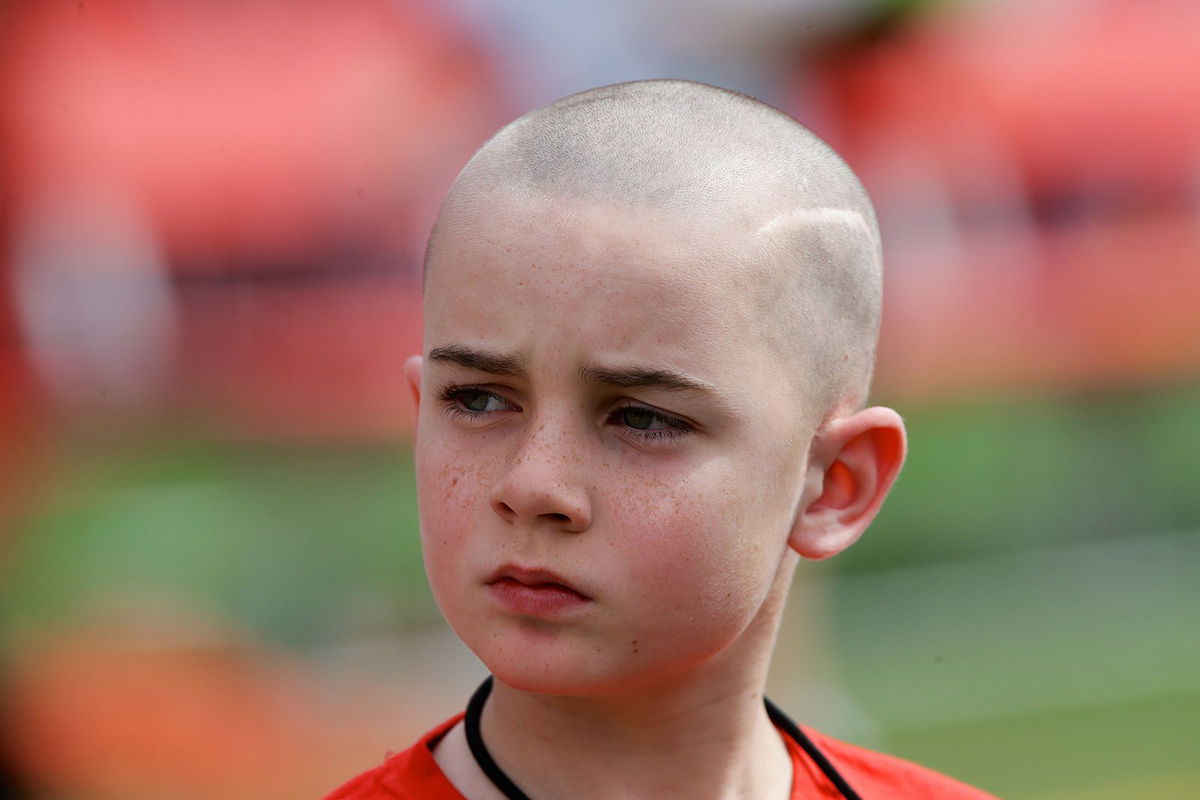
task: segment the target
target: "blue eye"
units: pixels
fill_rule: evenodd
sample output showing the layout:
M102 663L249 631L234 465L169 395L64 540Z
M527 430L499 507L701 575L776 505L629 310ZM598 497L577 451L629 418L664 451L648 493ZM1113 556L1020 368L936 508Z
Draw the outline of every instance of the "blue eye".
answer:
M656 414L648 409L635 406L628 406L620 410L622 422L627 426L639 430L645 430L650 429L656 419Z
M459 393L458 400L461 405L467 410L474 412L481 412L486 411L494 396L490 395L489 393L477 390L465 390Z
M516 410L516 406L499 394L479 387L467 386L449 386L442 390L439 395L449 414L474 418L495 412Z
M626 436L645 443L679 438L695 430L693 425L682 419L645 406L635 405L627 405L614 410L609 417L609 423L618 426Z

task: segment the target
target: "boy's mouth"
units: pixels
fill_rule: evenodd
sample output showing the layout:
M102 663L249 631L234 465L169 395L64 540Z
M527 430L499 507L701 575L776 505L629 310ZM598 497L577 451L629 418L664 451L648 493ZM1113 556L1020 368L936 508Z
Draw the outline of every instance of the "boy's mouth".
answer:
M571 584L564 578L551 571L537 568L527 568L509 564L498 569L486 582L490 585L505 583L522 586L529 589L564 590L574 594L585 600L590 598Z
M545 570L525 568L514 565L505 565L492 574L486 582L489 592L498 603L510 611L525 616L549 617L559 615L588 604L592 599L577 589L558 574Z

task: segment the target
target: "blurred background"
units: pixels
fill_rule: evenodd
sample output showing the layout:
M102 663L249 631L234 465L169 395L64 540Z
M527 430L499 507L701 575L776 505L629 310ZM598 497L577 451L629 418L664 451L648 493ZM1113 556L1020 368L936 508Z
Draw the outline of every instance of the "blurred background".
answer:
M749 92L787 110L843 152L877 200L889 272L876 400L899 408L911 426L912 458L875 527L843 557L802 567L772 676L772 695L796 716L837 736L920 761L1010 799L1200 797L1200 80L1200 5L1189 0L511 0L260 0L230 4L201 0L12 0L0 4L0 797L33 800L316 798L461 708L483 671L440 622L421 573L409 447L411 407L398 367L420 344L419 265L427 229L456 170L498 125L553 98L596 85L645 77L689 77Z

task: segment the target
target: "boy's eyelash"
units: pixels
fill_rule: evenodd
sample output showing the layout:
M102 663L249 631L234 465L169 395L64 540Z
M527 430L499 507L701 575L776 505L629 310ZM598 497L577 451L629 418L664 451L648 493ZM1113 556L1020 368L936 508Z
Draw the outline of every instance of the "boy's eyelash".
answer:
M439 391L438 396L442 402L446 412L452 416L474 419L491 412L484 410L474 410L467 407L464 401L464 396L469 394L484 395L498 400L505 405L512 406L511 402L500 394L480 385L465 385L454 384L446 386Z
M607 419L609 423L623 425L623 435L649 443L660 442L679 438L695 431L695 426L685 420L643 405L629 403L619 407L610 413ZM624 413L630 409L650 415L651 421L666 426L655 430L644 430L629 426L623 418Z

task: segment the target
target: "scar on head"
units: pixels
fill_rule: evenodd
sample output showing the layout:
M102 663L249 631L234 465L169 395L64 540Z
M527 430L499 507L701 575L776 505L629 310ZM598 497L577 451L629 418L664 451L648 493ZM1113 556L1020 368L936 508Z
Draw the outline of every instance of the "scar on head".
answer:
M871 226L862 213L848 208L825 207L812 208L803 206L785 211L765 223L757 229L756 234L770 234L780 230L793 228L802 225L829 223L839 224L858 229L867 236L872 236Z

